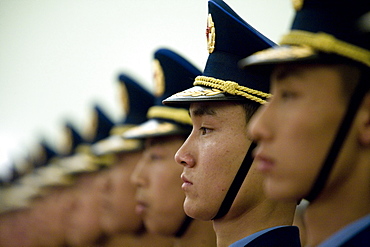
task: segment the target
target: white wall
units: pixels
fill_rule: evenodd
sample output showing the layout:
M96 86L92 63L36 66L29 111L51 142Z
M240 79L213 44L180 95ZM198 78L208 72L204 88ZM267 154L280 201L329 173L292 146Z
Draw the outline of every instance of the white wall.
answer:
M0 174L4 172L7 161L25 154L43 137L52 144L60 142L61 125L68 119L81 129L85 126L92 102L100 102L113 119L117 120L120 114L115 90L117 73L124 71L132 73L151 90L151 60L153 52L160 47L170 48L182 54L202 70L207 57L205 32L207 13L207 0L67 0L0 0ZM281 35L288 30L293 15L290 0L225 0L244 19L272 40L278 42Z

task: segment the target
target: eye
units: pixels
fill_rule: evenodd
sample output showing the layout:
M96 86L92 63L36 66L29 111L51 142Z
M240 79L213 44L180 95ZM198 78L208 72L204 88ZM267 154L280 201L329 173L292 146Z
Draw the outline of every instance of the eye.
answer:
M149 155L151 161L161 160L162 158L162 156L158 154L154 153L151 153L150 156Z
M280 93L280 98L285 99L283 100L294 99L297 95L297 93L289 90L282 90Z
M201 133L201 135L205 135L210 133L210 132L213 130L205 127L202 127L199 129Z
M144 153L143 157L144 157L146 161L150 163L151 162L157 161L162 159L163 158L161 154L159 152L152 150L146 150Z

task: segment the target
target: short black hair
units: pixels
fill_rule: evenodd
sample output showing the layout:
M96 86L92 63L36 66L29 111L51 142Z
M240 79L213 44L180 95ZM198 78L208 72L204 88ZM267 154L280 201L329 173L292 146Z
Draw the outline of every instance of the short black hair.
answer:
M246 115L246 121L248 124L250 120L254 114L258 109L261 105L262 104L253 101L247 100L249 101L244 100L246 101L234 101L236 102L231 101L229 102L233 102L236 105L241 105L245 111Z

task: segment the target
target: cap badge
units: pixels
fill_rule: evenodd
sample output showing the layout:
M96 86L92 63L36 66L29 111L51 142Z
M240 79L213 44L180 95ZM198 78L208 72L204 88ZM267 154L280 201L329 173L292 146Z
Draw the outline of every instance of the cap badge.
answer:
M65 127L64 130L64 135L62 136L61 145L60 143L62 153L67 154L68 154L73 151L72 148L73 143L72 136L72 132L69 128Z
M294 6L295 11L297 11L301 10L301 9L303 6L304 0L292 0L293 8Z
M154 94L157 98L158 97L162 96L165 90L165 78L162 67L159 61L160 60L154 59L153 62L153 72L154 90Z
M127 89L124 83L124 82L119 84L119 97L121 104L122 109L124 114L128 114L130 107L129 103L130 101Z
M207 42L208 52L211 53L214 51L215 45L215 29L214 22L213 22L211 14L208 15L207 24L206 32Z
M211 89L207 89L194 91L192 90L187 90L180 92L176 94L175 95L175 96L182 97L193 96L191 97L206 96L212 96L223 93L225 92L218 89L213 88Z
M91 117L85 128L84 133L88 141L92 141L95 137L98 127L98 113L95 111L91 113Z
M35 163L39 163L37 162L43 163L47 161L46 152L44 148L43 148L41 144L39 144L35 150L34 153L31 154L31 160Z

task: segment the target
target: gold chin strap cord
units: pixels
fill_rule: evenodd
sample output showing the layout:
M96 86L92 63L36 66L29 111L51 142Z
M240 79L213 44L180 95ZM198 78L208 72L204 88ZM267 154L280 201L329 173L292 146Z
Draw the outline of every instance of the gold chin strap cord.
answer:
M272 95L268 93L264 93L264 92L252 89L247 87L241 86L237 83L232 81L225 81L223 80L210 77L203 76L199 76L195 78L194 86L204 86L213 88L221 90L220 93L228 93L232 95L238 95L261 104L265 104L266 103L266 99L270 98Z

